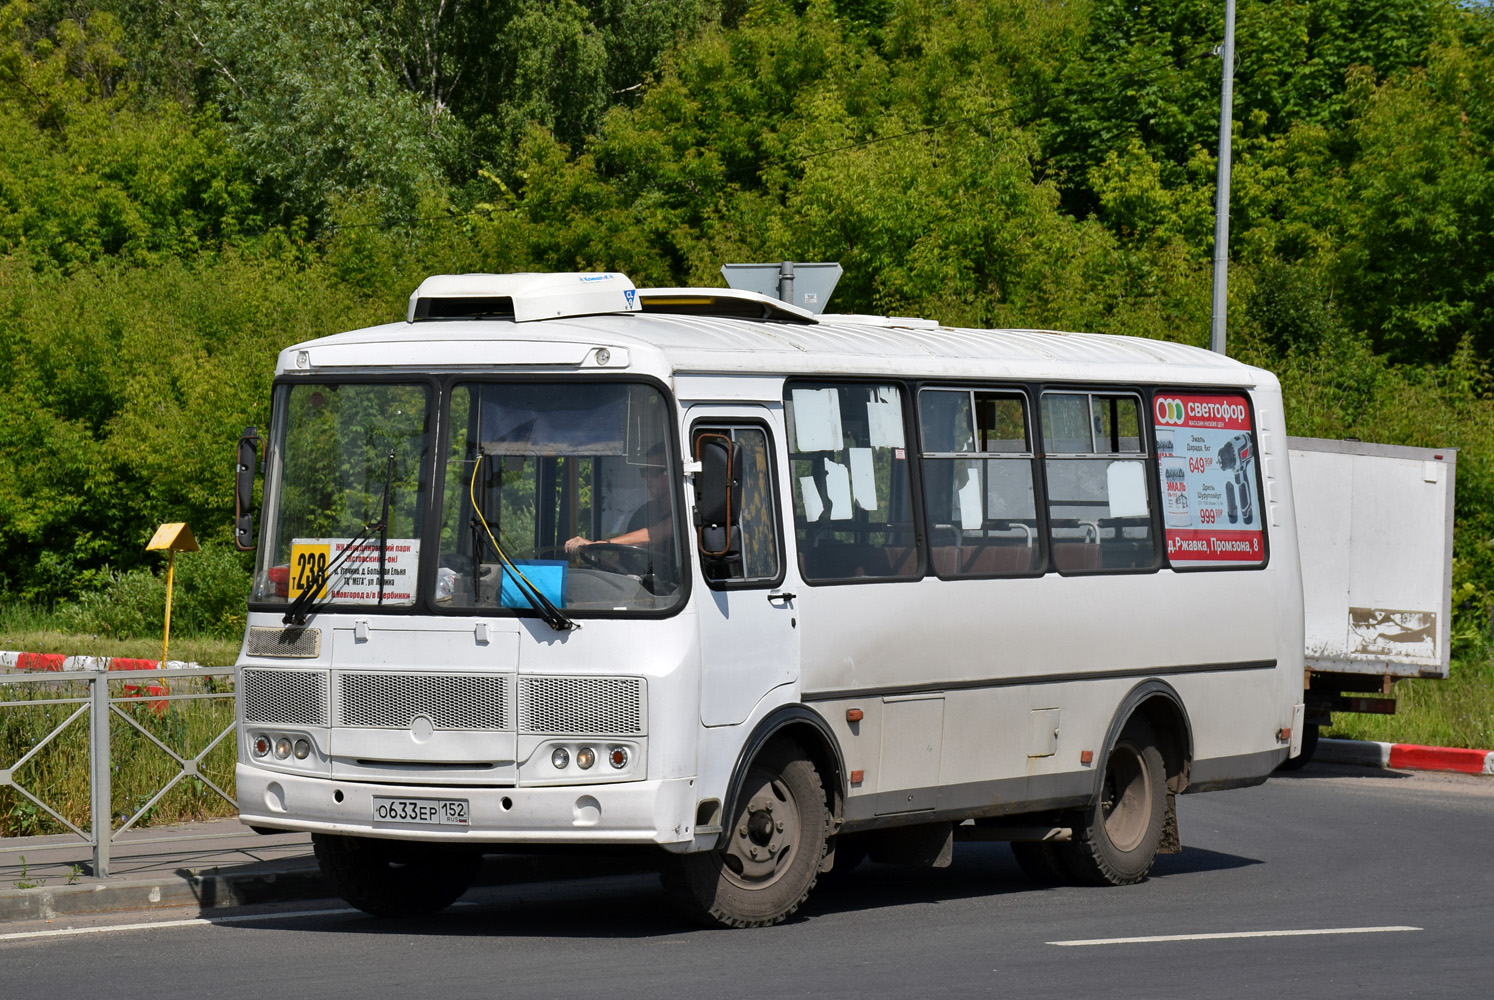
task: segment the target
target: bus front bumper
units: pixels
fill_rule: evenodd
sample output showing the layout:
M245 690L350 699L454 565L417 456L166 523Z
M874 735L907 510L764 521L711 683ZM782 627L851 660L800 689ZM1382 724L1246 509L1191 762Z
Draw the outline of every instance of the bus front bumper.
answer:
M684 778L555 787L457 787L368 783L274 772L240 763L235 767L241 821L253 827L420 841L507 844L525 843L680 844L693 840L694 779ZM375 800L466 801L468 823L464 825L376 821Z

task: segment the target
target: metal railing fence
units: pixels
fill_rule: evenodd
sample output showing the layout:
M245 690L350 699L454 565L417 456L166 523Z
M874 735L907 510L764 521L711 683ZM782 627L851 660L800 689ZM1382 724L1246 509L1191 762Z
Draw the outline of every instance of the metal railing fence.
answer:
M19 709L57 709L47 717L13 761L4 760L10 740L0 741L0 791L8 790L44 814L91 853L93 875L108 877L111 846L121 834L137 827L181 782L192 780L237 811L236 799L203 768L208 756L228 739L228 751L234 751L234 667L189 667L147 670L109 671L107 660L99 659L97 669L0 673L0 736ZM38 785L47 751L62 752L73 726L87 726L88 818L66 816L68 804L46 800L47 791ZM115 825L113 776L119 763L114 752L117 734L165 755L170 764L165 780L132 811L121 812ZM227 700L227 724L219 727L211 712L195 713L209 723L201 750L177 752L142 716L165 721L173 710L181 717L187 704ZM0 837L0 855L35 849L21 842L31 837ZM163 843L203 837L130 838L131 845ZM226 784L232 787L231 766ZM29 767L38 774L31 780Z

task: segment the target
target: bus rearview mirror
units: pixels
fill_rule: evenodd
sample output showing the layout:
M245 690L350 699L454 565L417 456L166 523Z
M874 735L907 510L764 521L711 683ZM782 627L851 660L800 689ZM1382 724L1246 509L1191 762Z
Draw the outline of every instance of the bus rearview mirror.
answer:
M740 506L740 487L742 471L742 453L729 436L717 432L700 435L696 443L696 458L702 465L696 476L696 525L699 530L699 543L702 553L709 556L722 556L728 553Z
M254 426L248 426L242 433L237 445L235 477L235 518L234 539L237 549L245 551L252 550L255 543L253 521L253 491L260 439Z

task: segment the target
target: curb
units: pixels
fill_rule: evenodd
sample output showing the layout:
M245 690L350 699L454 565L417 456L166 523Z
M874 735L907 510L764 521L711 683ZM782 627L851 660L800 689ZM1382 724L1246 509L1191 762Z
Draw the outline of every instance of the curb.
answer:
M334 894L318 868L314 867L238 875L169 875L155 879L82 885L0 890L0 922L47 921L60 917L92 915L121 911L193 906L202 910L330 897Z
M88 885L68 885L0 890L0 932L6 924L133 911L146 911L170 908L195 908L200 912L258 904L288 903L338 898L312 857L291 863L277 869L225 874L200 874L187 870L134 879ZM472 888L635 873L654 870L655 859L632 851L579 857L567 855L499 855L486 857Z
M1494 775L1494 751L1424 746L1420 745L1323 738L1318 742L1315 758L1323 761L1389 769L1448 771L1480 775Z

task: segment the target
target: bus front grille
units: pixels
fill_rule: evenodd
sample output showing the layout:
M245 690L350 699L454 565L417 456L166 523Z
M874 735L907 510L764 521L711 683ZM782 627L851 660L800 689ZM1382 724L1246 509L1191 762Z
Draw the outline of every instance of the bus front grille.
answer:
M528 734L601 736L633 736L645 734L646 718L644 682L638 678L527 676L520 679L519 731Z
M246 722L272 725L325 726L327 717L327 675L325 670L288 670L245 668L241 675L239 694Z
M524 734L598 737L647 735L646 686L642 678L550 676L519 677L516 691L512 675L374 671L333 671L330 693L326 670L245 668L239 689L246 722L256 724L398 730L410 728L418 716L429 719L433 729L449 731L517 731Z
M337 677L338 692L336 722L338 726L361 728L408 729L417 716L426 716L437 730L502 730L511 728L508 677L489 675L366 672L338 672Z

